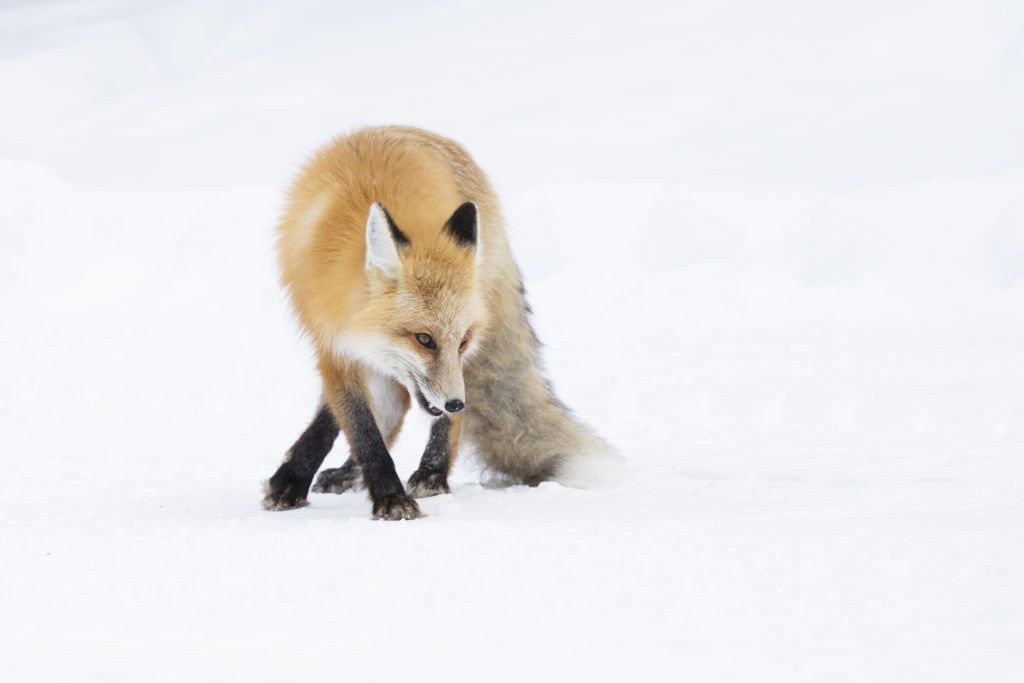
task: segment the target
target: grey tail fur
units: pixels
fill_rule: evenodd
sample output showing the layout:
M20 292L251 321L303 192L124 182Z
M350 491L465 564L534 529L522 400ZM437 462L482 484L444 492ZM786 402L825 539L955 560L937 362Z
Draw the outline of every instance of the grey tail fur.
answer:
M529 309L521 289L510 297L508 292L502 292L504 302L513 304L517 310L496 316L481 348L465 369L467 405L462 432L487 467L512 479L534 486L548 479L579 488L607 485L619 479L621 464L619 456L609 445L579 422L557 398L543 373L539 356L539 343L528 317Z

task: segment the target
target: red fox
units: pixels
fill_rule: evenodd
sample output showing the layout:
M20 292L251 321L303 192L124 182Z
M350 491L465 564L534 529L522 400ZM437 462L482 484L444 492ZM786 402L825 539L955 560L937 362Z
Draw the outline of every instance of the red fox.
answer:
M611 447L576 421L554 395L539 366L538 347L517 265L510 252L496 194L484 174L459 143L412 127L387 126L362 129L333 141L312 157L292 187L277 236L282 280L301 325L316 347L323 394L314 420L287 453L284 462L265 484L264 508L280 511L305 505L313 479L341 430L348 440L350 456L342 467L320 472L312 491L337 493L365 486L371 499L373 519L413 519L422 515L414 498L450 492L447 479L462 439L468 442L487 467L512 480L533 486L550 479L581 487L606 481L619 460ZM389 452L412 401L435 418L421 463L404 488Z

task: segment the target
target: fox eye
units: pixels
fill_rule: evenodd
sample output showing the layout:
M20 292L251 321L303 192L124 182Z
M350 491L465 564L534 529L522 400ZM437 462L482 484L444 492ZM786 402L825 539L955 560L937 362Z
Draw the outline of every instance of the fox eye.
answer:
M462 339L459 346L459 352L464 351L468 343L469 339L468 333L467 336Z
M414 335L417 341L424 347L431 350L436 349L436 343L433 338L429 334L423 333L418 333Z

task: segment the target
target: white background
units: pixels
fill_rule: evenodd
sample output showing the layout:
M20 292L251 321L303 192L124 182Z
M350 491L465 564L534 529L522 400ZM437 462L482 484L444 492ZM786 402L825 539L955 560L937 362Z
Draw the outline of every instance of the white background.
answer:
M0 4L0 469L0 676L7 680L369 680L1020 681L1024 673L1024 12L1018 1L510 3L432 2L7 2ZM462 141L490 175L503 201L552 379L562 399L622 451L628 470L621 486L600 491L490 486L470 457L457 464L451 495L421 501L428 518L413 522L372 522L364 494L313 495L311 507L281 514L262 511L260 485L313 414L319 389L308 344L300 337L277 285L272 236L284 189L305 156L336 133L377 122L420 125ZM401 477L410 475L426 438L426 420L415 415L394 452Z

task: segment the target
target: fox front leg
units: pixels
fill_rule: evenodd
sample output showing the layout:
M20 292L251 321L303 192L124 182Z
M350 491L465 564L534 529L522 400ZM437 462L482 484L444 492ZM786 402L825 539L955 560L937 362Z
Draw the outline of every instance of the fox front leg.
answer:
M369 392L358 368L350 364L340 366L322 362L320 368L326 395L332 411L350 445L350 452L362 471L362 478L373 504L372 518L389 520L414 519L422 516L417 504L405 491L369 405Z
M269 510L287 510L307 505L307 495L314 475L333 446L339 432L339 428L327 404L322 402L316 415L308 427L288 451L284 461L275 473L265 484L265 497L262 505Z
M406 414L410 406L410 397L408 392L403 386L391 379L379 374L374 374L370 379L369 384L376 421L388 449L392 447L399 433ZM320 472L312 487L312 492L340 494L349 490L358 490L363 488L362 469L352 454L348 459L341 467L326 469Z
M417 499L451 492L447 480L456 456L462 418L461 414L444 415L435 420L431 427L430 436L418 468L409 479L407 487L408 493Z

